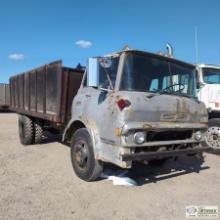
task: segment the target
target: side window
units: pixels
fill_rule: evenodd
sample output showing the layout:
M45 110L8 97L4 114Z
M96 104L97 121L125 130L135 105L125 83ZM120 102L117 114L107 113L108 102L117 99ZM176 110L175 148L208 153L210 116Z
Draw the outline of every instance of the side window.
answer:
M150 86L149 91L154 91L159 89L159 79L152 79Z

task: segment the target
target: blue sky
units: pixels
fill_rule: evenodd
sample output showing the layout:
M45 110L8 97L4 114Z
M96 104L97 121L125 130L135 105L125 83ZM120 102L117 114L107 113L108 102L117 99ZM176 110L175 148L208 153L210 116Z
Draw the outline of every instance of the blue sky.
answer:
M195 62L194 27L198 26L199 62L220 64L220 1L216 0L184 0L180 1L174 0L156 0L152 1L144 0L78 0L10 0L0 0L0 82L7 82L10 76L57 59L62 59L65 66L74 67L78 62L85 64L86 60L89 56L100 55L120 49L126 44L133 48L142 49L155 52L165 49L166 42L173 44L175 57L190 62Z

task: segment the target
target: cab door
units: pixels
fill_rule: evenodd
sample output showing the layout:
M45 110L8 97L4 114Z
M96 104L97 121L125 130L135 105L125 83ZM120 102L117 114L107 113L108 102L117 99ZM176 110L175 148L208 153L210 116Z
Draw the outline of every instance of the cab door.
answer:
M88 127L92 127L99 133L100 137L106 139L113 133L114 135L114 130L115 126L113 126L114 123L112 117L113 117L112 110L112 106L115 105L114 100L114 89L117 76L118 67L119 61L119 57L110 58L110 63L111 65L106 68L100 65L100 62L95 63L98 67L93 64L89 63L94 66L93 67L88 67L88 75L84 76L83 83L78 94L74 101L75 110L73 109L74 114L77 118L81 118L85 123L88 123Z

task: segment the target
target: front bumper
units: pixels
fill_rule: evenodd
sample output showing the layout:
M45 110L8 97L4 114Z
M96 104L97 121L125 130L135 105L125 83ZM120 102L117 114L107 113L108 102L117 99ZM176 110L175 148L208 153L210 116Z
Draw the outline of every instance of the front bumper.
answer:
M146 160L162 158L178 156L182 155L193 154L204 152L207 152L212 150L213 149L207 146L198 146L198 147L182 149L169 150L163 151L148 152L144 152L129 154L125 154L121 155L122 159L122 161L129 161Z

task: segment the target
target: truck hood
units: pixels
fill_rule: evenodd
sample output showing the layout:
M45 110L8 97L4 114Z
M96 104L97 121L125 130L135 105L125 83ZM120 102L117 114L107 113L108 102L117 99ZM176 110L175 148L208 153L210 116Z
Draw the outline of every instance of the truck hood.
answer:
M207 111L205 105L196 99L179 96L174 95L162 94L143 93L137 92L121 92L119 96L120 97L130 101L130 106L126 108L122 111L124 121L127 122L181 122L194 123L207 122Z

